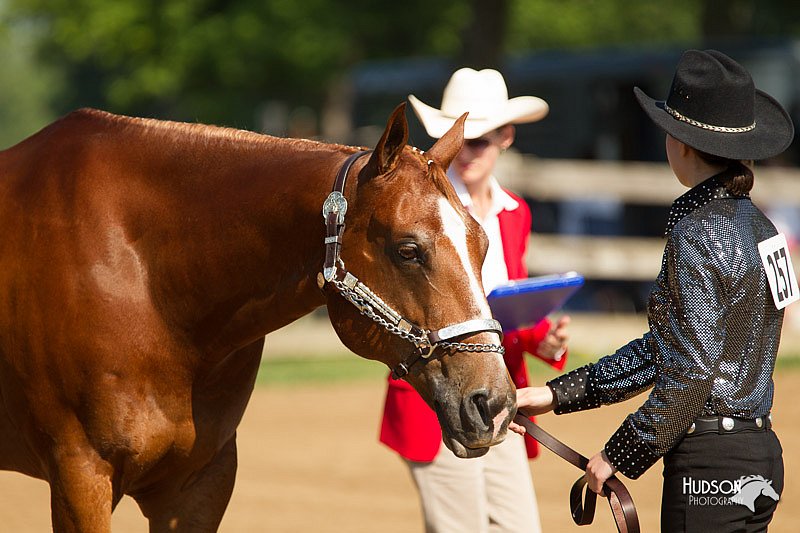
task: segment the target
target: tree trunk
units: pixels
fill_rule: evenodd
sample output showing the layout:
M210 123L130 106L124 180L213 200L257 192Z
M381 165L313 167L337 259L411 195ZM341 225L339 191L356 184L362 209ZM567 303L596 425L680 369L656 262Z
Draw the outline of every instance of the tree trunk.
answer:
M463 36L461 53L459 58L461 65L477 69L486 68L496 68L500 66L503 54L509 4L508 0L496 0L489 2L482 0L470 0L472 16Z

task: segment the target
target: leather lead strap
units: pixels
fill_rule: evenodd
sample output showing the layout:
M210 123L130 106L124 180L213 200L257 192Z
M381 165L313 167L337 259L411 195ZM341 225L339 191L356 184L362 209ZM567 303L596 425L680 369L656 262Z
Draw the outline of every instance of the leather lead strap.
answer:
M625 486L615 475L605 482L603 489L603 496L607 498L619 533L640 533L638 517L632 497ZM553 452L578 468L585 472L588 463L588 459L556 439L525 416L516 414L514 421L525 428L528 434ZM573 485L570 492L570 506L573 519L577 525L587 525L592 523L596 506L596 493L586 487L585 497L581 498L587 483L585 475L577 480Z

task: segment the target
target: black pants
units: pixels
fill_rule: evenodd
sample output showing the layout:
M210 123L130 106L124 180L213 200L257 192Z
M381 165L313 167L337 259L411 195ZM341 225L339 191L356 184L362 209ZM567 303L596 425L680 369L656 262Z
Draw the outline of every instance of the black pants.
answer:
M710 433L686 437L664 457L664 482L662 499L661 532L692 532L715 533L750 532L765 531L771 520L784 486L784 469L780 442L772 430L724 434Z

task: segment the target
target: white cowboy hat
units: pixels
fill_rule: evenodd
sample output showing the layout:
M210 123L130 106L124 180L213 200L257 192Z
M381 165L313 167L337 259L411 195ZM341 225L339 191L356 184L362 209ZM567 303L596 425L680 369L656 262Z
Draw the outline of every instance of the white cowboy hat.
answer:
M429 135L434 138L440 138L464 112L469 112L465 125L464 138L473 139L504 125L534 122L545 117L549 110L548 104L540 98L532 96L522 96L509 99L507 87L501 73L490 68L478 71L468 68L461 68L452 75L444 90L441 109L437 109L425 104L413 95L408 95L409 102Z

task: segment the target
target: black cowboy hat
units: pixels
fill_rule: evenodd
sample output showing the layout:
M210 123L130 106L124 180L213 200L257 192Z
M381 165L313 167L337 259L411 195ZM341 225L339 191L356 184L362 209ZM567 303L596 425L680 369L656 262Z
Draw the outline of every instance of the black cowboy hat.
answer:
M633 88L639 103L655 124L676 139L696 149L716 156L737 160L755 160L768 158L784 151L793 139L794 127L788 114L776 100L762 91L755 89L751 76L741 65L726 55L716 50L689 50L683 54L677 66L667 101L657 101L649 97L638 87Z

